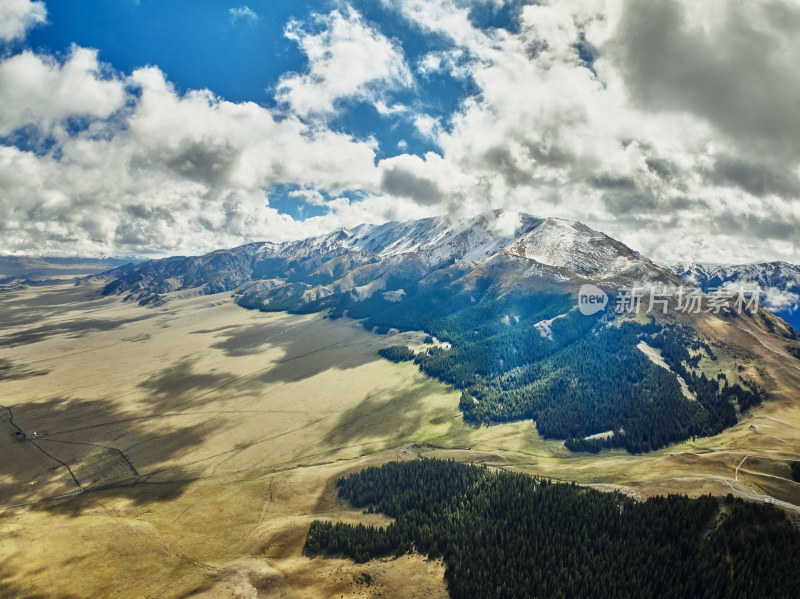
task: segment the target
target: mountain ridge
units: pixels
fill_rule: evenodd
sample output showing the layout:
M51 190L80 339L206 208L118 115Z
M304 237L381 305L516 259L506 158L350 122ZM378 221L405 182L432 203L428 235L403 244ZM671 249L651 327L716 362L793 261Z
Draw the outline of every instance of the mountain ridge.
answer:
M687 313L673 302L673 311L617 314L611 301L598 313L583 315L575 298L583 284L594 284L614 296L625 286L679 287L681 279L618 241L577 222L493 210L469 219L432 218L342 229L308 239L282 243L260 242L192 257L174 257L108 271L103 294L123 295L128 300L155 307L168 301L170 293L184 289L206 294L230 292L238 306L267 312L324 313L331 318L351 317L379 335L399 331L423 331L448 347L434 343L415 354L400 347L390 355L412 358L424 373L462 391L460 406L465 420L478 424L531 419L545 438L566 439L566 447L574 452L620 446L632 452L649 451L687 438L714 435L735 424L742 413L762 403L769 380L755 366L739 367L750 350L727 343L737 330L765 336L794 354L800 336L766 311ZM662 355L663 363L653 362L640 347L642 341ZM591 436L613 431L604 441L591 440ZM678 381L686 382L692 396L687 398Z
M201 256L163 258L113 270L106 275L115 279L104 289L106 294L127 294L126 298L148 303L161 302L165 293L181 289L204 287L206 293L230 291L250 281L283 277L293 264L323 286L335 283L338 276L357 271L355 279L367 277L370 270L374 271L373 279L385 278L398 268L421 277L461 264L473 268L510 261L503 256L523 259L525 266L541 265L537 277L550 277L556 283L565 281L632 279L669 276L665 271L624 244L579 222L494 210L470 218L456 219L436 217L407 221L392 221L379 225L360 225L349 230L341 228L329 233L304 239L279 243L268 241L250 243L227 250L216 250ZM383 268L368 268L381 263Z
M787 307L797 303L800 292L800 266L783 261L762 261L740 264L720 264L697 262L671 264L664 267L683 280L697 285L704 291L730 284L749 284L756 285L766 293L771 302L771 307L778 309ZM785 293L794 294L794 297L787 297Z
M795 328L800 330L800 266L783 261L762 261L741 264L685 263L666 265L666 269L685 282L697 286L705 292L727 287L747 289L753 291L758 290L761 295L761 301L765 307L773 312Z

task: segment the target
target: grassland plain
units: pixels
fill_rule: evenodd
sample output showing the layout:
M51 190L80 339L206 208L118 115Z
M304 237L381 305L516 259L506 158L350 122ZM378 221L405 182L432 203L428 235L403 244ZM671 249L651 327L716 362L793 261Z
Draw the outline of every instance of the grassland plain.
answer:
M394 364L378 358L377 349L402 342L419 347L424 334L373 335L351 320L247 311L233 304L229 295L175 295L165 307L149 308L97 296L98 287L62 285L9 291L0 295L0 456L0 597L430 597L445 596L442 564L414 556L359 565L343 560L307 559L300 554L306 530L314 518L382 523L380 515L364 515L337 500L333 486L336 478L369 465L419 456L449 457L571 480L640 497L669 492L726 494L736 466L746 454L780 457L800 457L800 369L757 331L725 330L747 349L735 364L720 364L718 368L761 368L760 377L771 386L772 399L725 433L640 456L617 451L591 456L567 452L560 441L542 440L531 421L476 428L464 425L458 411L459 394L421 375L412 364ZM740 470L738 489L800 504L797 487L772 460L761 459ZM711 337L721 325L710 317L706 326Z

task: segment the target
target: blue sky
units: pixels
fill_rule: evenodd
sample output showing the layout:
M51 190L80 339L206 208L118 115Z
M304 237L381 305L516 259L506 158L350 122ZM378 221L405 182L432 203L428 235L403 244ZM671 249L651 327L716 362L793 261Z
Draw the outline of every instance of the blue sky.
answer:
M293 20L308 20L311 14L329 12L342 4L333 2L283 1L251 1L242 5L225 2L181 0L74 0L48 4L48 24L33 30L28 37L28 46L48 54L65 55L73 44L99 50L99 59L126 74L145 65L158 65L180 92L206 88L232 102L252 101L265 106L275 106L274 92L280 77L288 72L301 72L309 62L296 44L285 36L286 25ZM379 143L378 159L405 152L420 155L438 148L432 140L420 134L409 120L395 115L381 115L369 101L342 102L347 108L328 119L329 127L361 138L375 137ZM379 30L399 43L409 64L414 64L429 52L449 49L453 44L438 36L425 35L409 22L397 18L397 12L375 1L350 3L352 7ZM420 85L391 94L391 101L415 106L429 115L446 120L467 96L479 92L468 79L456 79L445 73L433 73ZM516 4L510 3L500 8L476 7L469 12L477 26L514 28Z
M189 0L152 1L114 0L72 0L68 2L55 2L48 5L48 24L32 31L28 39L29 46L51 52L66 52L72 44L99 49L100 59L127 73L143 65L158 65L181 90L208 88L233 101L249 100L263 103L271 100L266 88L273 86L283 72L300 68L303 58L296 46L284 38L283 29L290 18L307 13L310 3L300 2L250 2L258 20L241 18L234 22L227 11L234 6L228 2L200 2Z
M141 66L158 65L180 91L207 88L232 101L252 101L264 104L273 100L269 88L273 87L282 73L300 68L303 62L302 53L282 35L284 26L297 10L303 8L303 2L251 3L258 11L256 20L230 17L228 10L233 6L227 2L199 2L185 1L155 2L127 0L76 0L53 3L48 6L48 24L31 32L27 44L47 53L66 53L73 44L98 49L100 59L118 69L128 73ZM261 9L272 4L268 13Z
M3 0L0 9L0 241L10 253L152 256L195 253L257 240L298 238L345 226L436 215L465 216L496 208L581 221L660 261L744 262L774 258L800 262L800 103L800 47L790 23L800 21L800 9L792 0L720 0L712 4L678 0L385 0L202 2L184 0Z

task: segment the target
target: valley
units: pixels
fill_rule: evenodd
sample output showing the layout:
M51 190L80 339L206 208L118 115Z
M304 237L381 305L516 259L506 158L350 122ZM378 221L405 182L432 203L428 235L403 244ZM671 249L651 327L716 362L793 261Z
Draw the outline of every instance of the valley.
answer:
M4 408L0 484L0 589L10 597L107 597L362 596L445 597L442 564L414 555L359 564L343 559L305 558L300 552L312 520L385 523L385 516L363 514L336 498L334 480L366 466L422 456L448 458L580 483L641 498L672 492L723 495L735 490L800 505L799 485L767 460L745 463L735 484L735 469L747 453L786 459L800 456L799 369L759 340L760 331L746 331L709 316L701 322L710 335L718 328L758 365L772 397L723 433L636 455L617 449L594 455L568 452L562 441L542 439L531 420L482 427L463 423L458 392L421 374L414 363L395 364L379 358L378 349L398 344L423 345L424 332L372 334L354 319L243 310L228 292L204 295L191 290L172 291L164 306L150 307L100 295L101 284L65 285L20 288L0 296L3 335L0 339L0 394Z
M800 70L800 0L694 2L446 0L188 2L0 0L0 599L800 599Z

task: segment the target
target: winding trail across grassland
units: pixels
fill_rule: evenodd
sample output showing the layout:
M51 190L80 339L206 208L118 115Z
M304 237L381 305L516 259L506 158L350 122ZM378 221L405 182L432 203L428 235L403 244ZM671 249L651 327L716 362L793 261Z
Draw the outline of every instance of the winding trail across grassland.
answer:
M772 504L800 512L800 506L777 499L769 495L756 495L742 491L734 487L733 484L738 482L738 474L739 470L748 458L753 457L788 462L795 461L795 458L786 458L751 454L747 454L738 464L735 469L735 477L733 481L724 481L731 489L735 493L743 497L753 500Z

